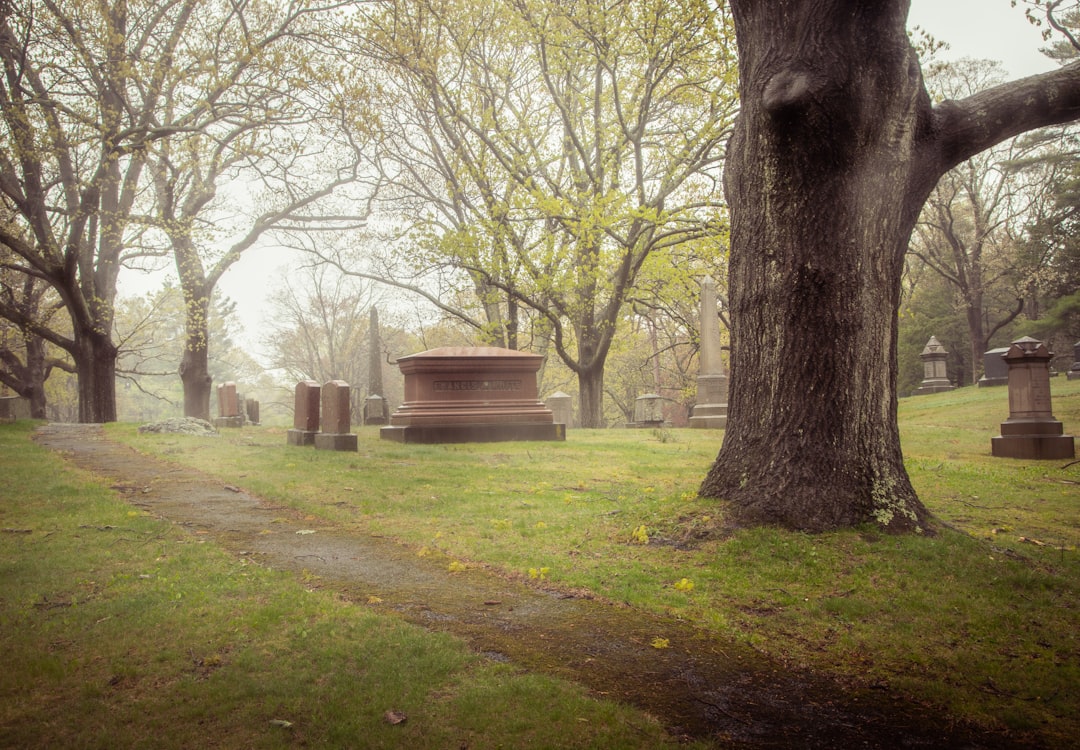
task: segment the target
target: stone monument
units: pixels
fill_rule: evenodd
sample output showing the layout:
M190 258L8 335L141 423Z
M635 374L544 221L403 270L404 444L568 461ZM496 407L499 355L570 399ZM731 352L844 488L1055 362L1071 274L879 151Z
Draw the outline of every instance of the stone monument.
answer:
M369 395L365 400L363 406L363 425L383 425L387 424L388 408L383 394L382 367L382 356L377 307L372 306L370 314L369 333L370 337L369 346L369 367L368 390Z
M984 353L984 374L977 382L977 387L1000 386L1008 385L1009 380L1009 369L1003 358L1010 351L1010 347L1003 347L990 350Z
M245 410L245 414L248 422L254 425L260 425L260 402L256 399L252 398L248 398L244 400Z
M658 394L651 393L636 397L634 408L634 422L627 426L640 428L661 427L664 423L662 408L662 398Z
M993 456L1029 459L1071 459L1075 456L1074 437L1063 433L1063 424L1054 418L1051 409L1049 365L1052 356L1044 343L1029 337L1024 337L1013 342L1003 358L1008 367L1009 418L1001 424L1001 435L992 438L992 452Z
M212 422L216 428L229 427L242 427L244 423L244 417L240 409L235 382L228 381L219 385L217 389L219 416Z
M728 378L724 371L721 355L720 333L718 323L715 281L706 275L701 284L701 311L699 367L697 382L697 402L689 419L689 426L693 428L709 428L722 429L726 427L727 415Z
M923 362L924 372L924 378L914 395L922 395L954 390L955 386L948 380L946 362L948 353L935 336L931 336L920 356Z
M312 380L305 380L297 383L294 393L294 427L287 431L287 444L297 446L314 445L314 437L319 429L320 405L320 387L318 383Z
M1068 380L1080 379L1080 342L1077 342L1074 346L1074 361L1066 375Z
M545 402L547 407L552 411L554 424L563 424L566 428L572 426L573 415L572 400L571 396L561 391L557 392L549 396Z
M437 443L490 442L516 440L565 440L565 425L554 423L551 410L538 400L537 373L543 360L542 356L519 351L492 347L444 347L400 358L397 363L404 377L404 402L390 417L390 425L380 429L380 438L408 443Z
M358 436L351 432L351 413L350 386L343 380L330 380L321 387L321 404L320 431L314 435L314 447L319 450L358 451Z

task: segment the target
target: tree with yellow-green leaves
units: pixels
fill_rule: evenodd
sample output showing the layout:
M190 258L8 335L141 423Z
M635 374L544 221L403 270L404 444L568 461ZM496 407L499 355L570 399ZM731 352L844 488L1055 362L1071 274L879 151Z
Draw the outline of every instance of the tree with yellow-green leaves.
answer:
M326 114L331 124L346 121L341 108L327 109L322 86L328 82L319 61L333 58L329 39L340 3L200 0L107 0L97 4L77 0L5 1L0 6L0 112L5 133L0 150L0 194L17 219L16 231L0 231L0 242L19 258L12 270L43 280L55 289L73 323L70 337L39 323L27 323L40 335L70 353L78 372L80 421L111 421L116 418L115 377L117 350L112 333L117 276L121 267L168 255L175 257L189 312L189 346L180 369L199 391L184 410L199 417L207 414L209 386L205 373L206 305L219 276L270 227L297 226L323 217L323 207L314 205L356 175L333 144L352 144L310 113ZM224 238L205 229L239 207L250 208L248 226L230 225ZM240 180L244 184L226 200L216 196L219 185Z
M513 0L498 4L461 0L404 0L361 7L357 35L361 51L382 66L380 174L391 186L382 205L395 216L397 264L384 263L374 275L396 284L434 273L469 287L484 305L486 335L504 345L515 345L523 310L541 320L556 353L578 378L582 426L601 427L605 364L620 317L634 295L643 268L698 240L723 233L723 215L719 206L719 166L736 108L733 55L727 16L712 3L630 0L614 3Z

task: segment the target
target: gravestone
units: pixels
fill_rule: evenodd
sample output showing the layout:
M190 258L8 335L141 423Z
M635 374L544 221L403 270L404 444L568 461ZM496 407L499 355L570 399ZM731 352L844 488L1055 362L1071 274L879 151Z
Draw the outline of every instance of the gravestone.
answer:
M404 402L390 417L390 424L380 430L380 438L408 443L437 443L490 442L516 440L565 440L565 425L554 423L551 410L538 400L537 373L544 359L539 355L493 347L445 347L399 358L397 363L404 377Z
M722 429L726 427L728 404L728 379L723 368L716 299L716 286L714 280L707 276L701 283L701 314L700 327L701 346L699 356L699 374L697 380L697 401L688 420L691 428L703 428Z
M1003 358L1009 351L1011 347L1003 347L990 350L984 353L984 374L977 382L977 387L1002 386L1008 385L1009 379L1008 373L1009 369Z
M1080 379L1080 342L1077 342L1074 346L1074 360L1067 374L1067 379L1069 380Z
M558 391L548 397L545 403L547 407L551 410L554 424L561 424L567 427L572 426L573 413L572 400L571 395Z
M228 381L219 385L217 389L219 416L212 422L216 428L229 427L243 427L244 418L240 410L235 382Z
M321 387L321 407L320 430L314 437L314 447L319 450L358 451L358 435L351 433L351 419L350 388L347 382L339 380L330 380Z
M1001 435L992 438L992 452L993 456L1029 459L1071 459L1075 456L1074 436L1063 434L1063 424L1052 415L1049 366L1052 356L1044 343L1029 337L1024 337L1013 342L1003 359L1008 367L1009 418L1001 424Z
M664 421L662 411L662 400L659 395L650 393L635 398L634 421L627 426L643 428L663 426Z
M254 425L260 425L260 403L257 399L249 398L244 400L247 421Z
M915 391L915 395L922 395L950 391L955 388L947 377L947 367L946 362L948 353L935 336L931 336L920 356L922 360L924 369L924 377L919 387Z
M287 431L287 444L299 446L314 445L314 437L319 429L320 401L320 387L318 383L312 380L305 380L297 383L294 392L294 427Z
M0 422L6 422L30 418L30 400L20 396L6 396L0 398Z
M376 394L371 394L364 400L363 411L363 423L366 425L385 425L387 421L387 408L385 399L381 396Z

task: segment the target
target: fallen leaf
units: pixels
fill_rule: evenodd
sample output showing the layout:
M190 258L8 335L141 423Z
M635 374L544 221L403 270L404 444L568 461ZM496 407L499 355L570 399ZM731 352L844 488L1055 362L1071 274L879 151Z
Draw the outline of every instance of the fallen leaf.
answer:
M309 535L317 533L315 530L307 529L302 529L295 532L298 535Z
M395 710L389 710L384 715L385 720L392 725L398 725L404 723L407 719L406 713Z
M277 726L284 728L290 728L293 726L293 722L287 720L279 719L273 719L268 722L272 725Z
M236 493L240 493L241 489L238 487L231 485L224 485L224 489Z

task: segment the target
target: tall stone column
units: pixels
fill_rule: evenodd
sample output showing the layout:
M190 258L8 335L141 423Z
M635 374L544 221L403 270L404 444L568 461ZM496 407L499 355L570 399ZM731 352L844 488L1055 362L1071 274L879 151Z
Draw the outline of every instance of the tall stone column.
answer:
M726 427L727 413L728 379L722 363L720 333L718 322L715 281L707 276L702 280L701 293L701 310L699 366L697 402L688 421L691 428L703 428L722 429Z
M383 393L382 368L382 356L377 307L372 306L370 313L369 334L369 358L368 397L364 400L363 411L363 424L368 425L385 425L388 420L388 406Z

